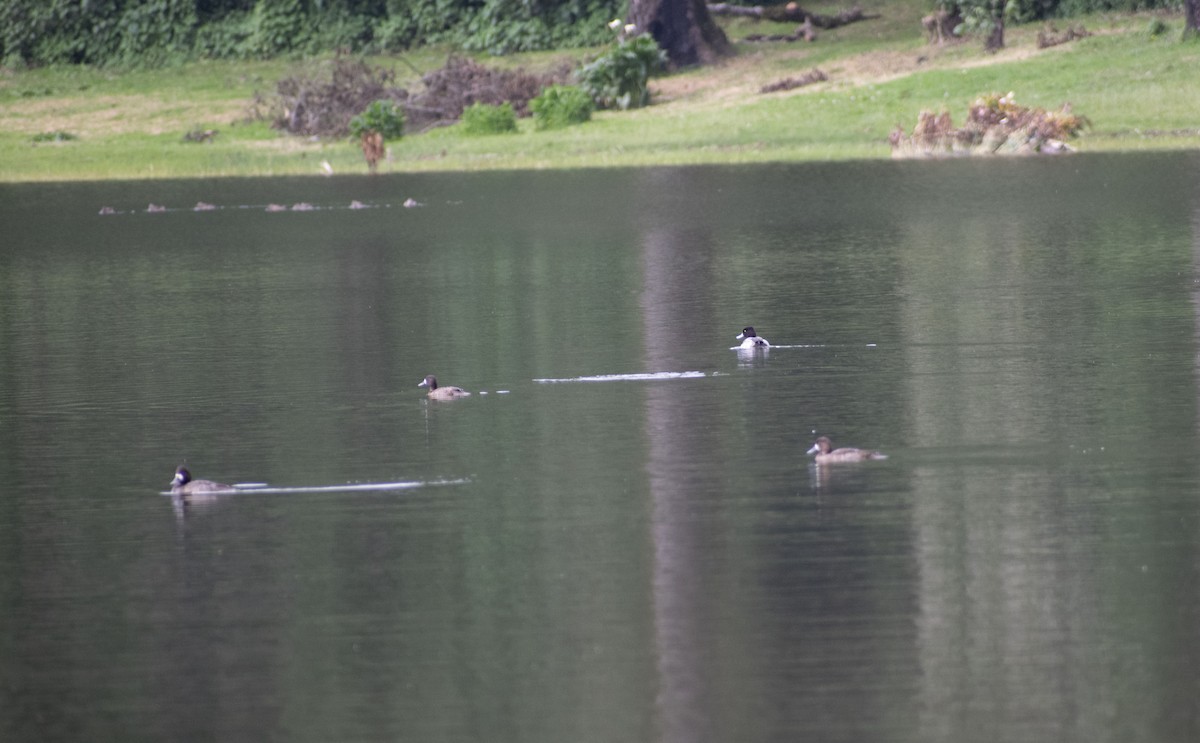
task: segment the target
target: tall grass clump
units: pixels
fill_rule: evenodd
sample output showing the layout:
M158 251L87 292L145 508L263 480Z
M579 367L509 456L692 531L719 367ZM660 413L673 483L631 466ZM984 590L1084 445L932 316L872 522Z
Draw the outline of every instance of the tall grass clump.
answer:
M464 109L461 117L463 133L474 136L517 132L516 114L511 103L505 102L499 105L491 105L483 103L476 103Z
M561 128L590 121L594 104L591 96L579 87L557 85L548 87L536 98L531 101L530 105L536 129L544 130Z

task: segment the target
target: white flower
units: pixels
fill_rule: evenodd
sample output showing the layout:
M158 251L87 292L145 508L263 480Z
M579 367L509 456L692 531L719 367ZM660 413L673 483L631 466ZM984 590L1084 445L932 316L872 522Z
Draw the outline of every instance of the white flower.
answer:
M616 18L609 22L608 26L611 30L615 31L622 26L622 19Z
M636 24L631 23L625 25L623 29L624 35L630 36L634 34L637 30Z

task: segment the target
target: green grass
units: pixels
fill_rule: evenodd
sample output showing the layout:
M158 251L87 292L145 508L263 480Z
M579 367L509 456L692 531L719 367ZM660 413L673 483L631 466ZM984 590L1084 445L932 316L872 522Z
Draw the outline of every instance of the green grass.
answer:
M1146 32L1149 15L1099 16L1075 20L1098 35L1049 50L1036 50L1036 26L1009 28L1005 51L985 55L978 40L937 48L925 45L918 22L926 3L913 0L878 0L869 10L884 17L821 33L816 43L736 43L740 54L721 65L690 70L653 81L655 104L630 112L597 112L588 124L537 132L529 119L521 120L517 136L470 137L454 126L390 142L391 158L380 165L380 172L618 166L889 158L888 133L898 125L911 128L921 110L947 110L960 123L970 102L980 93L1015 91L1017 103L1056 109L1066 102L1094 124L1076 144L1079 150L1200 149L1200 42L1180 43L1181 18L1168 18L1169 32L1152 39ZM314 142L281 134L248 117L256 93L268 93L297 63L277 60L262 62L203 62L164 70L123 72L71 67L0 73L0 181L317 174L327 160L337 173L366 173L360 150L349 141ZM447 50L426 49L399 57L373 61L393 66L402 86L417 87L418 71L440 67ZM829 81L783 93L758 94L761 85L816 68L826 71ZM586 51L524 55L484 61L503 67L548 68L568 56L581 60ZM724 25L734 41L750 33L788 32L790 28L738 19ZM221 131L211 143L184 143L183 134L197 128ZM66 141L34 141L56 131L76 137Z

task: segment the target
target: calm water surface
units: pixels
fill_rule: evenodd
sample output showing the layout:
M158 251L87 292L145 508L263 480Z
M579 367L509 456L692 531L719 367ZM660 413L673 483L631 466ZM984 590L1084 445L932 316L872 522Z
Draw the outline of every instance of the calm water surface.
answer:
M887 163L618 171L0 186L0 741L946 741L1192 742L1200 738L1200 346L1200 156L1175 154L1009 162ZM185 502L161 494L180 461L200 477L296 489ZM885 462L818 469L802 454L816 435L888 452ZM428 373L477 393L456 403L428 403L416 384ZM778 348L744 357L730 348L748 323ZM399 492L307 492L318 485L416 482ZM316 210L267 214L266 204L304 201Z

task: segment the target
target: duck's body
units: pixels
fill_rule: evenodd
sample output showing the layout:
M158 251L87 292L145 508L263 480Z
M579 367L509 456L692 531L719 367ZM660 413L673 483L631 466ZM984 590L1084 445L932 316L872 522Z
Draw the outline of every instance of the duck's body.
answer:
M745 349L767 349L771 346L766 339L758 336L752 326L746 326L743 330L735 339L743 342L738 348Z
M171 490L172 494L186 495L196 493L208 493L216 491L226 491L233 490L233 486L208 480L193 480L189 471L183 466L179 466L176 470L174 478L171 483Z
M849 462L857 462L886 459L887 455L877 451L848 447L834 449L828 437L820 436L806 453L810 455L815 454L815 462L819 464L827 464Z
M427 394L428 399L443 400L450 400L459 398L469 396L471 393L459 387L451 386L440 387L434 375L429 375L417 386L422 387L426 387L430 390Z

